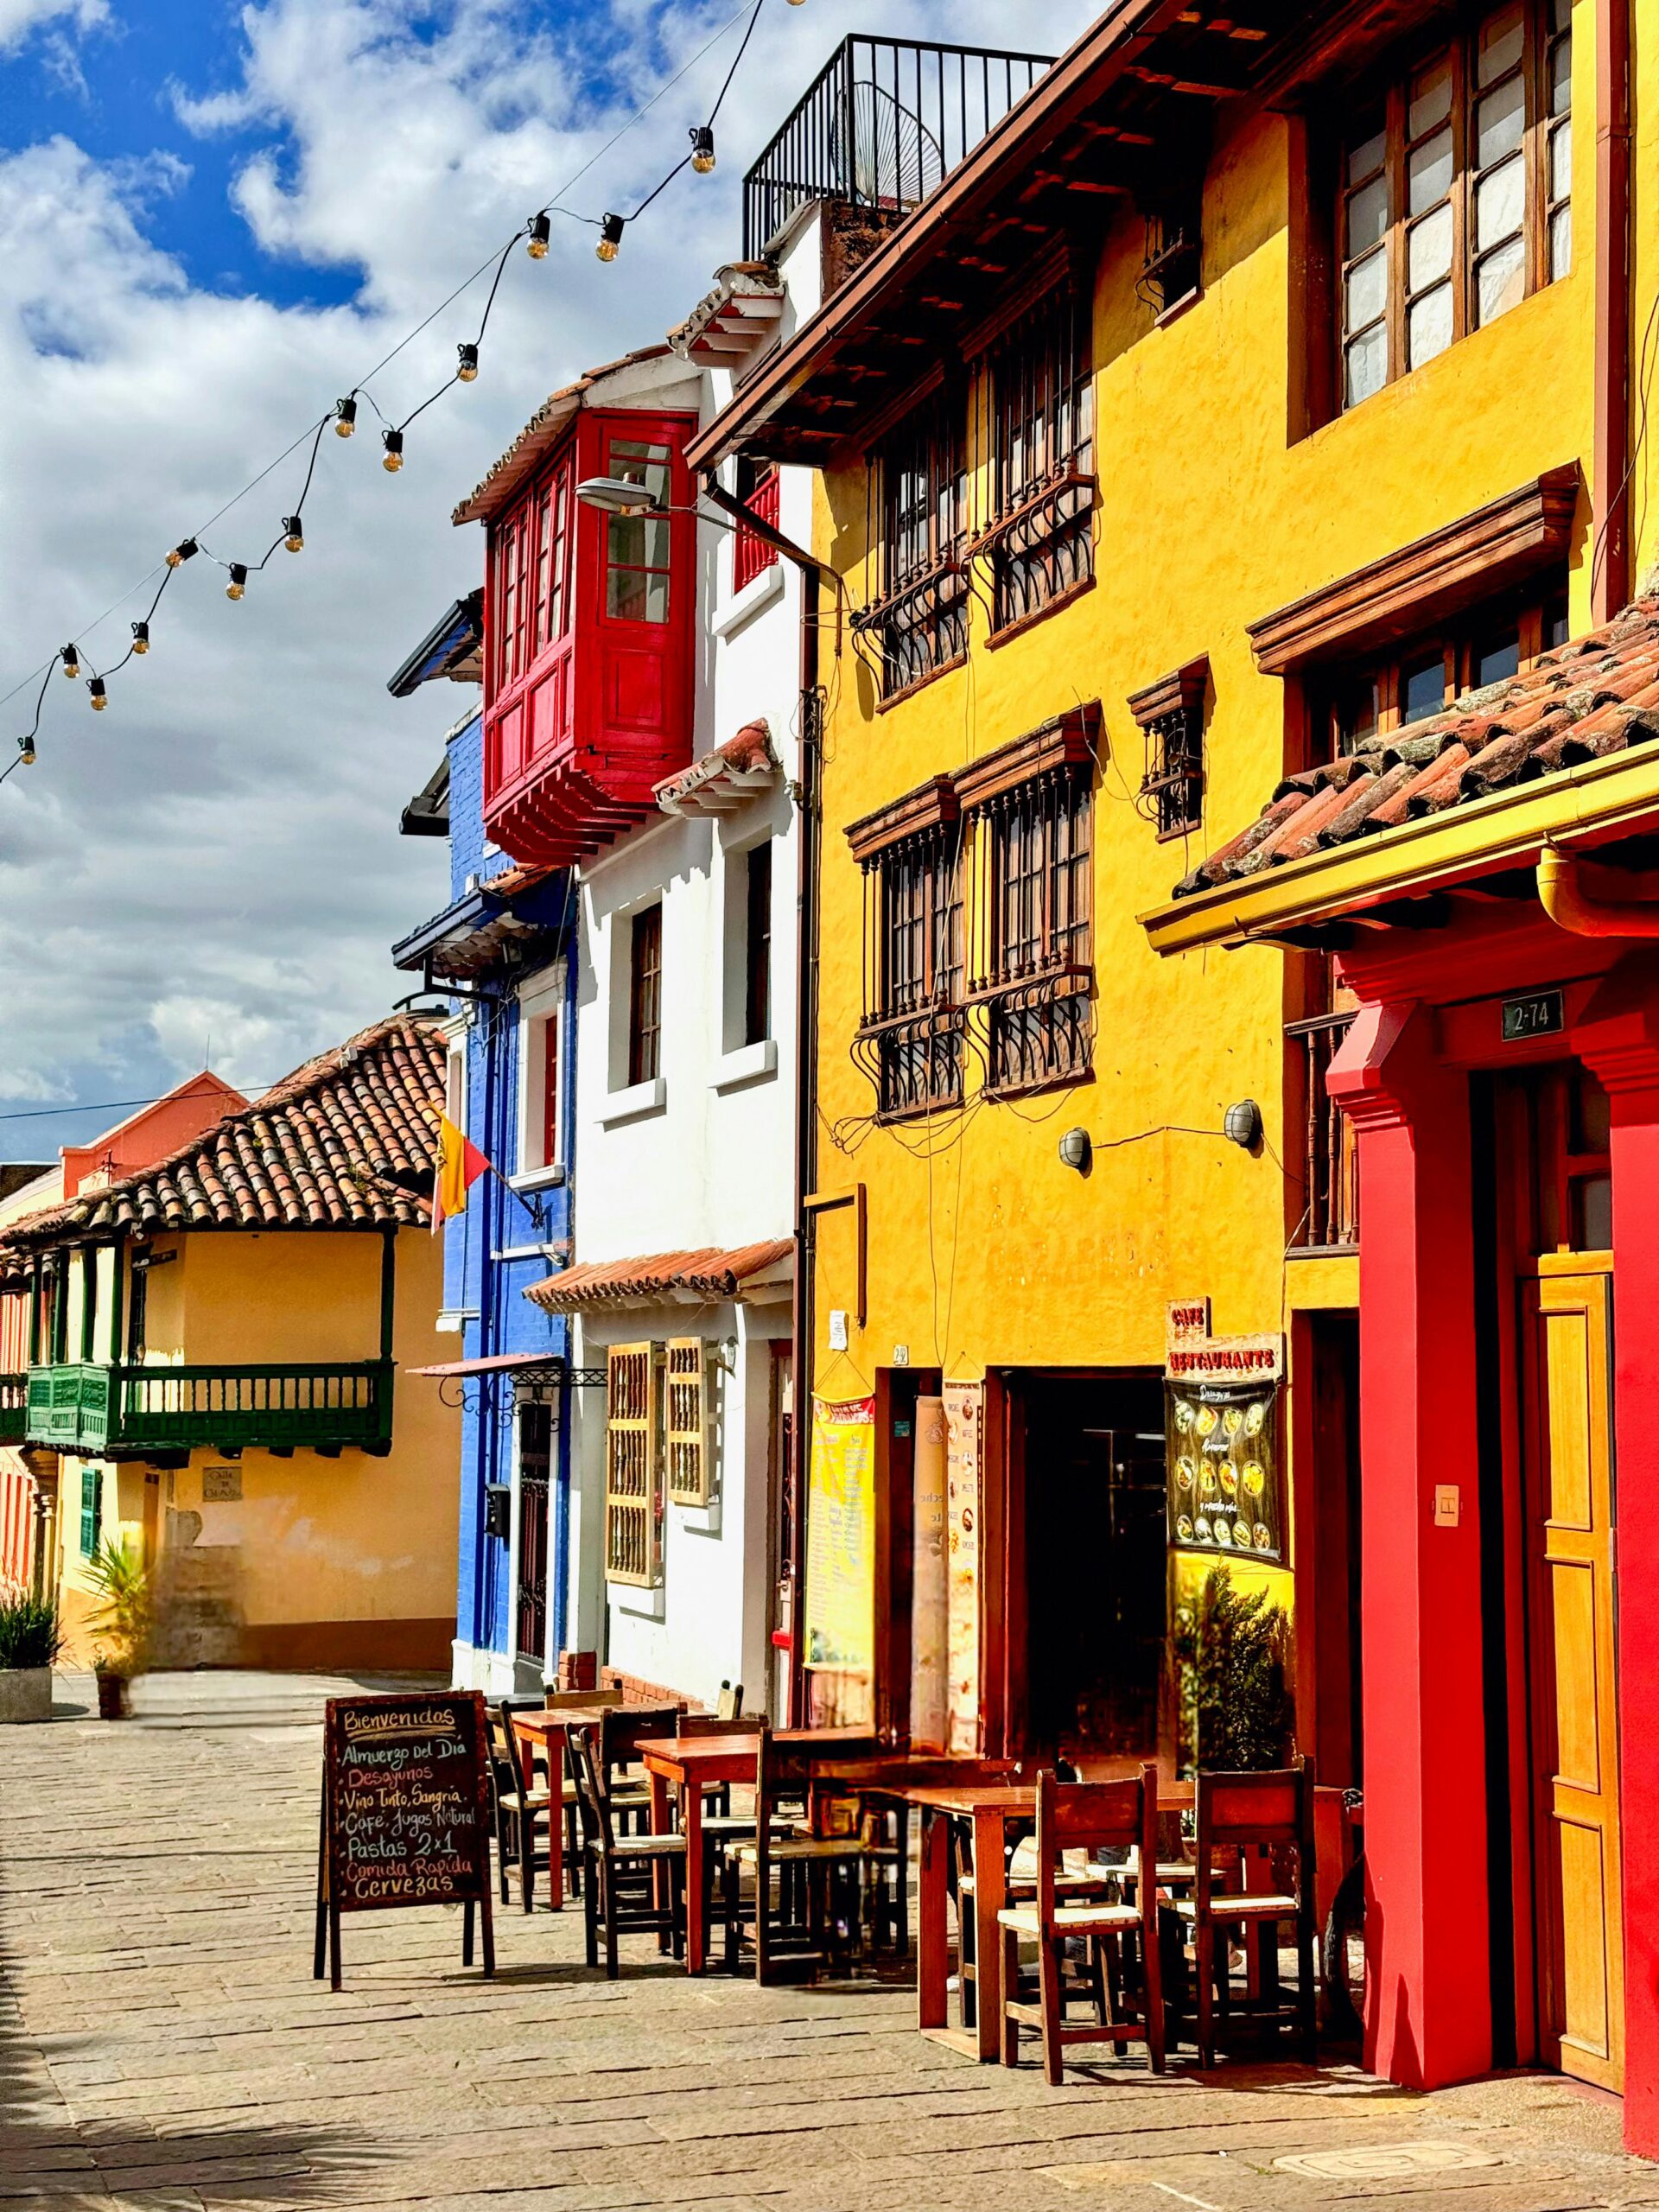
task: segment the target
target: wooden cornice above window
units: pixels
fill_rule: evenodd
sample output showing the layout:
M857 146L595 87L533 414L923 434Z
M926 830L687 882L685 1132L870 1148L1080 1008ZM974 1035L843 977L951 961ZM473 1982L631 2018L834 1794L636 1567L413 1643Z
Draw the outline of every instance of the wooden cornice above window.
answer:
M854 857L861 862L904 839L956 822L960 810L955 783L949 775L940 775L849 825L846 833Z
M1281 674L1386 647L1442 620L1567 557L1581 478L1577 462L1550 471L1503 497L1247 626L1257 665L1266 673Z
M1208 657L1201 657L1169 673L1128 698L1127 703L1135 720L1145 730L1178 714L1186 714L1202 704L1209 675Z
M1098 701L1070 709L1030 733L1003 746L958 772L954 779L956 794L964 812L981 808L1007 791L1052 769L1089 762L1096 758L1102 715Z

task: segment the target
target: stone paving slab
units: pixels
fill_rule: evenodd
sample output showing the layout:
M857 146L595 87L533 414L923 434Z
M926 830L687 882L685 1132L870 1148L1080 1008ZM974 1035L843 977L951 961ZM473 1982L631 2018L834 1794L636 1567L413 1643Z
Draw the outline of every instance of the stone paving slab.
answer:
M207 1675L150 1678L131 1724L98 1724L87 1682L66 1681L52 1726L0 1730L0 2212L311 2212L311 2207L416 2207L429 2212L620 2212L685 2205L737 2212L1310 2212L1377 2203L1396 2212L1596 2212L1659 2205L1659 2171L1621 2154L1618 2104L1551 2075L1510 2075L1424 2099L1373 2081L1351 2066L1173 2069L1162 2081L1109 2052L1051 2091L1036 2067L982 2069L915 2033L912 1991L893 1985L766 1989L716 1974L694 1983L639 1941L614 1985L585 1969L579 1913L499 1913L495 1982L460 1968L457 1914L394 1912L346 1921L345 1990L336 1997L309 1977L322 1699L391 1681ZM1425 2143L1477 2149L1491 2161L1452 2171L1365 2178L1282 2170L1284 2156Z

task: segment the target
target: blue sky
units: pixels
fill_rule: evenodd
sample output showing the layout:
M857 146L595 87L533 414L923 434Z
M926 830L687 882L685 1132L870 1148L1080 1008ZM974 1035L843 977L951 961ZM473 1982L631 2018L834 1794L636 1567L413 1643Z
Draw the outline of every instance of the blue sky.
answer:
M8 562L0 695L70 636L97 667L124 650L134 583L386 352L683 66L685 77L595 167L572 197L587 212L633 206L679 156L733 55L735 31L693 60L739 0L0 0L0 506ZM1094 13L1088 0L769 0L721 123L717 174L675 180L608 270L594 260L591 232L560 226L547 262L511 257L477 383L456 388L410 430L404 472L386 477L373 435L325 440L300 557L281 553L232 610L207 561L181 571L148 656L112 681L108 713L90 715L80 687L51 682L36 765L0 784L0 1160L40 1158L110 1123L101 1103L151 1096L203 1064L245 1088L265 1084L385 1012L408 988L386 950L444 901L442 848L397 835L399 808L428 776L458 697L389 700L385 680L449 601L480 580L481 539L448 518L548 393L592 364L662 338L739 251L741 172L842 36L857 29L1058 51ZM373 387L395 417L448 378L481 304L476 291L433 323ZM263 552L299 487L292 464L252 491L210 535L225 558ZM0 760L28 722L23 694L0 706Z

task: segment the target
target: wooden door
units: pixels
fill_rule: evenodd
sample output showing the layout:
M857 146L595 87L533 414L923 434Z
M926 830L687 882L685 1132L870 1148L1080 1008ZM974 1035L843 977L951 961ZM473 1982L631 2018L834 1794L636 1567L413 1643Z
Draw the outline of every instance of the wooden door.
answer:
M1522 1287L1529 1541L1529 1665L1535 1760L1540 2035L1545 2055L1573 2075L1616 2091L1622 2088L1624 2005L1614 1609L1614 1489L1611 1445L1611 1274L1598 1256L1564 1255L1540 1261Z
M526 1403L519 1413L519 1459L518 1583L516 1616L516 1649L518 1656L545 1668L551 1656L547 1649L547 1615L551 1461L551 1408L545 1404Z

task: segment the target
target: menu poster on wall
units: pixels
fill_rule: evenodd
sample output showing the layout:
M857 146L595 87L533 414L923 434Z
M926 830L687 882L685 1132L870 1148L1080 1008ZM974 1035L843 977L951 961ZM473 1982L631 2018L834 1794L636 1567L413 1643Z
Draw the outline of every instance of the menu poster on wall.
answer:
M485 1974L494 1973L489 1856L489 1793L486 1709L481 1692L408 1692L328 1700L326 1711L314 1976L321 1978L328 1942L333 1989L341 1987L340 1917L343 1913L460 1903L464 1905L462 1963L472 1963L475 1907L481 1911Z
M804 1586L804 1664L809 1668L868 1672L874 1661L874 1399L833 1402L814 1397L809 1479Z
M1179 1552L1241 1555L1275 1563L1284 1558L1278 1445L1278 1382L1270 1379L1255 1383L1166 1382L1166 1452L1169 1532Z
M945 1381L943 1389L946 1429L947 1669L945 1749L951 1754L975 1755L979 1750L979 1556L984 1389L982 1382Z

